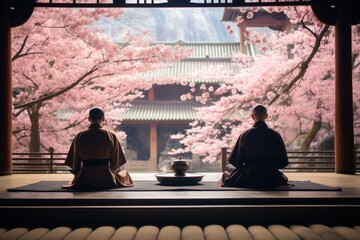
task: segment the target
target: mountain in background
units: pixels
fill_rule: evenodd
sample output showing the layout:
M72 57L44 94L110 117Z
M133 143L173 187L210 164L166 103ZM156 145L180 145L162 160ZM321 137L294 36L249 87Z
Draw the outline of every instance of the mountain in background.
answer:
M113 37L117 41L121 41L121 36L129 30L136 32L147 30L153 34L155 42L174 42L178 41L193 42L199 41L206 42L239 42L239 35L236 31L230 35L226 30L226 22L222 22L223 8L136 8L124 8L125 13L120 21L111 21L108 19L103 19L100 23L107 33ZM234 30L238 28L233 25Z

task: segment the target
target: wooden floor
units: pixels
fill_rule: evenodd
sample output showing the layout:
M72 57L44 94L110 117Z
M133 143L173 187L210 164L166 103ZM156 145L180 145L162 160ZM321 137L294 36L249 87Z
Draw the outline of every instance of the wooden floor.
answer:
M350 216L360 216L360 175L350 175L330 173L286 173L290 181L308 180L318 183L336 187L341 187L343 191L199 191L195 191L119 192L7 192L7 188L16 187L44 180L71 180L72 174L16 174L5 176L0 176L0 212L1 218L0 225L22 225L26 224L57 225L65 221L75 224L98 224L120 223L163 224L201 224L222 223L227 224L239 221L243 224L261 224L276 223L309 224L313 223L336 224L360 224L360 218L355 218ZM155 173L130 173L134 181L142 180L156 180ZM204 173L204 181L217 181L222 173ZM33 222L35 216L37 220Z

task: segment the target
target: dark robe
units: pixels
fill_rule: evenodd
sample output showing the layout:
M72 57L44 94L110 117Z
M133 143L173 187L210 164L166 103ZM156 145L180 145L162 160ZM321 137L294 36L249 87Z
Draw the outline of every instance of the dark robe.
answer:
M87 130L81 132L76 135L72 143L64 163L71 168L71 172L75 175L70 184L62 187L69 188L112 188L133 186L132 180L128 172L125 170L120 171L120 169L126 162L126 160L120 144L116 136L113 132L103 129L101 125L97 123L92 123Z
M288 180L286 176L278 170L285 167L289 164L286 150L284 142L280 134L276 131L268 127L264 121L258 121L252 127L241 134L238 139L237 142L228 158L229 165L218 183L222 186L243 187L252 187L256 188L261 187L274 187L283 185L287 185Z

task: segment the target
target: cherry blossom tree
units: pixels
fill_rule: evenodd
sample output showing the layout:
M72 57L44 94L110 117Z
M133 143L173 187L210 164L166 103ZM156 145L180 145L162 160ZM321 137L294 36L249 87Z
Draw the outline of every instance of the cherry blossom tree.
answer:
M155 80L145 80L140 77L141 72L158 69L168 62L177 61L189 55L191 51L182 49L178 46L172 47L159 44L152 44L151 34L145 32L135 35L125 32L121 43L115 43L103 30L96 27L97 21L101 18L121 19L123 13L122 9L63 9L37 8L28 22L23 25L12 30L13 92L13 151L19 152L23 151L38 152L54 146L58 152L67 150L69 142L77 131L86 127L88 110L95 106L102 107L106 111L107 125L115 130L125 106L129 104L132 100L143 96L143 90L149 89ZM65 110L71 114L65 115L59 113ZM119 137L123 138L124 134L119 133Z
M264 10L271 12L283 12L289 19L292 25L291 29L282 32L262 33L253 28L246 31L246 44L256 44L259 53L255 58L242 54L235 54L233 60L242 70L238 75L232 76L225 72L207 70L203 76L217 77L221 84L216 90L213 86L203 86L198 88L194 86L189 94L182 96L181 100L195 99L203 103L212 103L197 109L199 119L191 123L191 128L183 135L174 135L186 148L172 151L178 153L190 151L204 157L204 161L212 162L220 159L220 152L222 147L231 148L235 143L240 133L252 125L249 110L254 104L259 103L269 106L269 118L267 123L281 133L289 149L295 149L308 150L316 145L320 140L334 131L334 104L335 100L334 77L335 71L334 54L334 27L321 23L314 15L309 7L268 7ZM360 80L359 76L360 26L353 26L353 77L355 141L357 148L360 143ZM239 11L243 14L236 19L237 24L257 14L258 8L248 9L244 8ZM228 24L227 30L232 34L237 30Z

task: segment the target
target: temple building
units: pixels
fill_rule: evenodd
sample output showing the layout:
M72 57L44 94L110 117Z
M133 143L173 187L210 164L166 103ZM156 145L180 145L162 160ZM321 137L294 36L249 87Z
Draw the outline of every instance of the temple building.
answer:
M180 133L184 133L189 126L189 123L197 119L195 108L203 105L195 100L181 101L180 96L190 92L190 87L175 83L177 84L155 85L145 93L145 98L134 101L129 109L121 118L121 130L125 131L127 135L127 139L125 152L130 168L134 170L142 170L155 171L160 170L167 161L178 156L170 155L169 151L174 148L178 148L182 145L176 140L171 139L169 135ZM178 62L156 71L152 72L146 74L148 78L167 76L177 77L189 75L202 69L221 66L225 68L228 72L236 74L241 70L231 61L233 53L239 53L240 49L239 43L219 43L197 42L186 43L186 42L166 43L167 44L179 45L185 48L191 48L193 51L191 56ZM216 88L222 81L197 76L197 77L188 77L187 82L192 82L198 85L204 84ZM190 153L181 155L182 158L193 160L193 167L200 163L199 157Z
M192 161L193 170L200 171L220 171L219 163L208 164L202 163L201 158L191 153L176 155L170 154L171 149L179 149L181 145L178 140L171 139L171 135L180 133L184 134L190 123L197 119L195 108L203 105L194 99L181 102L181 96L190 92L190 86L181 84L176 79L186 78L187 83L193 82L197 87L202 84L216 88L221 84L221 80L207 78L195 73L208 68L223 67L229 73L236 74L241 70L232 60L234 54L239 53L255 56L259 53L255 46L245 44L246 38L245 33L248 28L263 28L265 32L276 30L283 31L290 28L290 23L283 13L270 13L262 9L250 19L246 17L247 12L241 12L237 7L226 7L221 21L228 22L236 22L239 16L244 19L238 24L240 37L240 42L162 42L154 44L179 45L184 48L192 48L192 56L170 64L163 68L142 74L142 79L160 79L169 75L174 80L174 84L154 85L144 93L144 98L135 100L122 116L118 116L121 123L120 130L126 132L127 138L123 145L128 162L127 167L133 171L153 171L166 170L166 166L169 161L180 156L185 159Z
M248 15L248 12L242 12L239 7L226 7L223 14L222 21L227 22L238 22L239 31L240 35L240 49L242 53L246 54L248 48L245 44L246 38L245 33L248 28L267 28L272 30L281 31L286 31L290 29L291 25L289 20L286 15L282 12L278 13L279 12L274 12L270 13L261 8L257 12L255 15L250 18Z
M154 171L161 170L168 160L178 157L169 154L170 149L182 147L180 143L170 138L171 134L184 133L189 126L189 123L197 119L195 108L201 106L201 103L194 101L181 101L180 96L189 92L191 87L178 84L170 84L166 85L155 85L149 91L145 93L145 99L135 101L130 109L122 117L121 129L127 133L126 154L131 169L145 171L143 170ZM148 73L148 78L167 76L177 77L188 75L197 71L211 67L220 66L224 67L230 72L235 74L241 70L231 61L234 53L241 53L255 56L258 52L255 46L245 44L246 39L245 32L247 28L263 28L267 31L272 30L278 30L283 31L289 29L290 23L286 16L282 13L270 13L260 8L257 14L251 19L246 17L247 12L241 12L237 7L228 7L224 9L222 21L227 22L235 22L240 15L244 20L238 24L240 37L240 42L226 43L196 42L187 42L165 43L193 49L193 54L189 57L162 69L154 72ZM193 82L198 85L203 84L207 86L219 86L221 81L198 77L189 77L186 82ZM192 160L195 170L211 170L206 168L198 156L189 153L181 156L181 157Z

